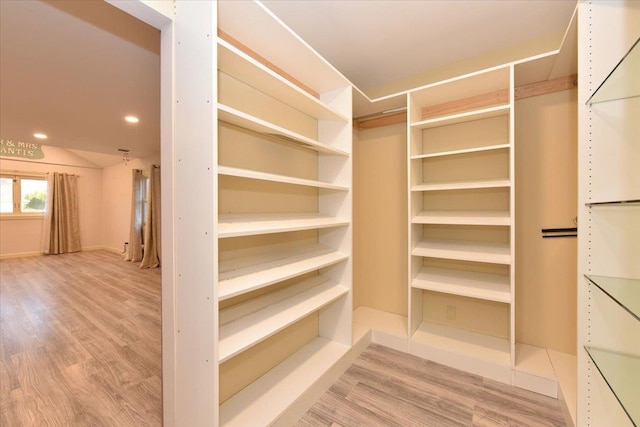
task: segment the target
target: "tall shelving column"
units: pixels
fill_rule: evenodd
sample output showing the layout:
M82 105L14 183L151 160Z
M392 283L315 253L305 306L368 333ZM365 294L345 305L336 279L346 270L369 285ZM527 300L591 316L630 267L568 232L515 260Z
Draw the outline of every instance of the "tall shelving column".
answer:
M579 162L578 339L578 426L640 426L640 340L640 182L638 171L640 159L640 78L640 5L636 2L611 1L586 1L579 5L579 98Z
M307 46L258 2L219 3L218 74L219 95L217 109L219 130L218 151L218 274L216 281L219 308L220 426L291 425L348 364L351 344L352 286L352 202L351 129L352 89L349 82Z
M408 94L409 116L408 128L409 248L409 351L419 356L511 384L511 369L514 364L514 247L514 219L513 82L513 66L506 66L450 80L413 91Z

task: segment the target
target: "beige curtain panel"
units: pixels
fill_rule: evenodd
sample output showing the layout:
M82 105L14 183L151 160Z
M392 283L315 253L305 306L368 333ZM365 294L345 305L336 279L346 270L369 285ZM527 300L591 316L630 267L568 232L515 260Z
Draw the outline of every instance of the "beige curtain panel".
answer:
M132 172L132 188L131 211L131 217L128 247L124 259L127 261L138 262L142 260L143 254L142 250L143 238L143 211L145 195L145 179L141 170L135 168Z
M47 179L48 187L44 219L43 224L42 252L46 254L59 254L81 251L79 219L77 176L58 172L49 174Z
M144 253L140 268L152 268L159 267L161 262L160 235L160 177L160 167L155 165L151 167L148 194L148 204L147 215L145 223L144 238Z

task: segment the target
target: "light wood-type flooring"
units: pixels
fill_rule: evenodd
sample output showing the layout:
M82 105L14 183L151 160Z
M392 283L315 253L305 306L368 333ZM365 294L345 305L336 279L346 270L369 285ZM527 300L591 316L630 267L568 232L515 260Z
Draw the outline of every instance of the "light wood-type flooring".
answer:
M0 426L160 426L162 422L161 376L160 269L140 270L136 264L124 262L119 255L104 251L4 260L0 261ZM377 345L370 345L344 374L298 423L298 427L315 426L544 426L564 426L558 401L453 369Z
M296 427L327 426L335 427L364 426L431 426L435 427L464 426L566 426L557 400L454 369L372 343L340 378L297 423Z
M159 269L139 269L138 265L123 261L119 255L104 251L92 251L78 253L4 260L0 260L0 426L12 427L51 426L160 426L162 422L161 373L161 293Z

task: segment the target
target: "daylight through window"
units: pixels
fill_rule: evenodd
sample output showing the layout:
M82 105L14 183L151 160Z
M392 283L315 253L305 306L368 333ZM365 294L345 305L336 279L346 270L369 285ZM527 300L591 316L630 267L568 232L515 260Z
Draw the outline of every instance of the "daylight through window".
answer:
M44 176L27 176L18 174L14 175L3 173L0 176L0 214L5 215L31 215L44 213L47 189L47 182Z

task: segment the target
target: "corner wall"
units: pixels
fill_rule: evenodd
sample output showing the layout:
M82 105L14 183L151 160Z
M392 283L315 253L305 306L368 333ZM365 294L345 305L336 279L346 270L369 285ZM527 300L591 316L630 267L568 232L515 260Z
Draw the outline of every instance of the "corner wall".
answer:
M408 308L407 277L407 238L406 139L406 124L401 124L354 132L353 143L353 189L354 195L353 204L354 248L353 252L354 268L354 309L363 306L406 316Z
M45 156L43 160L22 161L5 157L0 160L0 168L4 173L9 171L42 173L53 172L60 172L78 175L81 244L83 249L102 246L103 242L102 177L102 169L63 149L47 146L42 146ZM36 255L40 253L41 241L42 219L0 219L0 257Z

